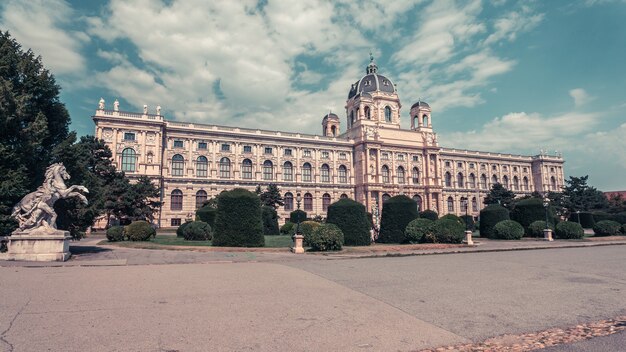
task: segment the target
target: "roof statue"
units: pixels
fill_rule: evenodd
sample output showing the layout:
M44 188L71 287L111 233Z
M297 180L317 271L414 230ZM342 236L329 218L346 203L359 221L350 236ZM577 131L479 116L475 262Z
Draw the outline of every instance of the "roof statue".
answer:
M114 111L119 111L119 102L117 98L114 103Z
M103 110L105 107L105 100L101 97L99 101L98 108L99 110Z

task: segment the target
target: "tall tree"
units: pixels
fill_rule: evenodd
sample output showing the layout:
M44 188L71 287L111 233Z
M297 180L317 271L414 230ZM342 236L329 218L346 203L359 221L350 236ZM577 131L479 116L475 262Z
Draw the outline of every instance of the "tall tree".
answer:
M604 193L591 186L587 185L588 175L579 177L570 176L565 182L566 184L563 188L563 205L569 212L594 210L599 209L604 209L608 207L608 201Z
M281 196L279 188L276 184L269 184L266 189L260 194L260 198L263 205L269 206L275 209L279 207L284 205L284 201L282 196Z
M59 99L60 88L56 83L54 77L43 65L40 57L36 56L31 50L23 51L19 43L12 39L9 33L0 31L0 171L0 235L7 235L14 229L16 224L9 216L12 208L25 194L36 189L42 182L46 167L50 164L54 148L68 137L69 113Z
M510 210L515 197L515 193L507 189L500 183L495 183L491 188L489 194L485 197L484 204L499 204Z

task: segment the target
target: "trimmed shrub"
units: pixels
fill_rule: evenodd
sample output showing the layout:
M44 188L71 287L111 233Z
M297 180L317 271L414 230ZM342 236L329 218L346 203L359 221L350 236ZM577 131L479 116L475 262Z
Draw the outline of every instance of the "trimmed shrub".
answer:
M438 214L436 211L430 210L419 211L419 217L422 218L428 219L434 221L438 219Z
M568 221L563 221L556 225L555 237L559 239L580 239L584 237L584 231L581 225L576 222Z
M312 251L324 251L341 250L344 240L344 236L340 229L334 224L320 224L311 234L309 240L309 244Z
M493 231L493 235L491 238L497 239L508 240L518 240L522 238L524 234L524 229L521 224L513 220L504 220L499 222L494 226Z
M371 227L365 210L365 206L358 202L346 198L330 204L327 211L327 218L326 223L331 224L335 224L343 233L345 245L356 246L371 245L371 236L370 231Z
M621 224L626 224L626 212L619 212L621 213L613 214L613 220Z
M124 231L124 227L122 226L114 226L109 228L106 232L106 236L107 240L111 242L124 241L125 237Z
M621 228L621 230L622 234L626 235L626 224L623 224Z
M290 219L289 221L295 224L299 222L298 221L301 223L307 220L307 214L305 211L299 210L295 210L290 213Z
M215 221L217 214L217 209L209 206L204 206L196 210L196 215L195 220L197 221L201 221L206 223L213 228L215 227Z
M600 221L594 225L593 230L596 236L612 236L619 235L621 226L618 222L613 221L609 220Z
M289 235L292 231L292 230L295 226L295 224L291 222L286 222L285 224L280 227L280 234L283 235Z
M609 213L600 211L597 211L592 213L593 219L594 217L594 222L598 223L597 222L605 220L611 220L615 221L614 219L614 215Z
M280 234L278 222L278 215L276 211L273 207L269 206L263 206L262 209L263 231L264 235L278 235Z
M530 236L529 225L533 222L546 219L546 210L543 205L543 200L540 198L529 198L527 199L523 199L517 202L514 208L510 213L510 219L515 221L522 225L526 234ZM548 209L550 223L554 223L554 212L550 206Z
M189 222L187 226L183 230L183 236L185 240L197 241L212 240L212 230L209 224L201 221L192 221L194 222Z
M304 236L303 243L304 246L309 246L309 244L308 240L310 237L313 231L319 227L322 224L314 221L305 221L301 223L300 224L300 233ZM291 236L295 235L295 233L297 229L297 224L295 224L292 229L291 234Z
M464 225L464 223L462 219L458 216L453 214L447 214L443 216L439 219L447 219L454 220Z
M263 226L261 216L261 203L258 195L241 188L238 188L231 191L223 192L217 197L218 208L213 239L213 246L255 247L259 247L264 246Z
M151 224L145 221L135 221L125 227L125 233L130 241L146 241L150 239L150 237L156 236L156 231Z
M473 231L476 229L476 225L474 221L474 219L472 215L463 215L460 217L463 222L463 223L469 230Z
M546 227L546 223L545 220L539 220L531 223L528 228L527 234L532 237L543 237L543 231ZM551 223L548 227L554 231L554 227Z
M381 225L378 241L382 243L400 243L404 241L404 232L408 223L418 217L417 204L410 198L404 195L399 195L389 198L383 205Z
M431 242L435 241L433 234L434 221L424 218L418 218L411 221L407 226L405 230L405 238L404 242L412 243Z
M576 222L578 223L580 218L580 225L584 228L592 228L595 224L594 218L592 213L588 212L580 212L578 215L576 212L572 212L570 215L568 220L572 222Z
M187 221L183 223L177 228L176 233L177 237L184 237L183 232L186 226L188 226L191 222L192 221Z
M442 218L434 221L433 226L433 232L436 243L460 243L463 241L465 228L460 222L455 220Z
M480 212L480 236L483 237L492 238L493 234L493 230L496 224L504 220L510 220L509 215L509 211L505 208L498 204L491 204L484 208Z

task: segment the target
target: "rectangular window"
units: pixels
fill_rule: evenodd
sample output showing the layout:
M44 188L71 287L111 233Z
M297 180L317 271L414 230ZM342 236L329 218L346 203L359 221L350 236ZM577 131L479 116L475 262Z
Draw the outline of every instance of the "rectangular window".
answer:
M272 154L272 148L270 147L265 147L264 152L266 154Z
M206 150L207 148L207 143L205 142L199 142L198 145L198 149L201 149Z
M389 158L389 154L387 153L382 153L381 158L384 160L388 160Z
M347 157L346 153L340 153L339 155L339 159L343 160L347 159Z
M398 154L397 156L397 160L402 161L404 161L405 157L404 154Z
M287 156L292 156L292 149L284 149L284 155Z
M469 166L472 170L473 169L475 168L475 164L474 163L470 163Z
M450 167L450 165L451 165L449 161L446 161L445 163L445 167Z
M181 219L179 218L172 218L171 221L171 225L172 227L176 226L180 226L181 224Z
M329 157L329 152L327 151L322 151L321 154L321 158L328 159Z
M311 157L311 151L309 150L304 150L303 152L303 156L306 157Z
M243 153L252 153L252 146L248 145L244 145L243 148Z
M458 168L462 168L463 166L464 165L460 162L458 162L457 165Z
M523 169L523 172L527 172L527 168L525 166Z
M419 161L419 157L417 155L413 155L412 158L413 162L417 162Z
M135 139L135 133L127 132L125 132L124 135L124 140L129 141L134 141Z
M184 146L183 141L181 140L174 140L173 144L174 148L183 148Z

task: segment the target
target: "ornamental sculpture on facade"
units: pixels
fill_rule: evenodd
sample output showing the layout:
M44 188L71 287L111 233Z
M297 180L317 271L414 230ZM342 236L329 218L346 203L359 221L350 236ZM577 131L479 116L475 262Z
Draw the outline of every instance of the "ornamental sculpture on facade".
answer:
M45 180L42 186L38 187L37 190L24 196L20 202L13 207L12 217L18 221L19 227L12 234L37 232L52 233L56 231L56 223L57 215L54 210L54 205L57 200L74 197L78 197L84 204L88 203L87 198L78 191L89 193L86 187L78 185L67 187L64 181L70 179L70 177L62 163L56 163L49 166L45 173Z

